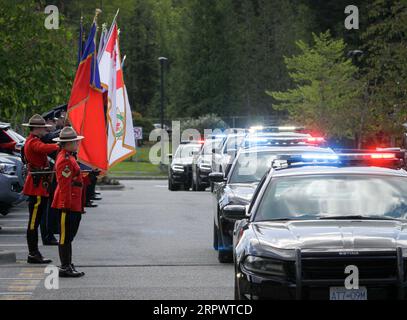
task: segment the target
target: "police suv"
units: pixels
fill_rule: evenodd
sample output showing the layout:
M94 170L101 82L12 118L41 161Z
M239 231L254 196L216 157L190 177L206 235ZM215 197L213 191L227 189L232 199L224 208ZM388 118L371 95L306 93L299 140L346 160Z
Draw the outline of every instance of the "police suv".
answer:
M235 276L235 299L314 299L349 300L384 299L405 299L407 283L407 172L401 168L404 164L397 152L360 151L332 156L306 154L277 159L268 173L263 178L256 190L250 205L231 205L223 209L225 218L237 219L234 230L233 249Z

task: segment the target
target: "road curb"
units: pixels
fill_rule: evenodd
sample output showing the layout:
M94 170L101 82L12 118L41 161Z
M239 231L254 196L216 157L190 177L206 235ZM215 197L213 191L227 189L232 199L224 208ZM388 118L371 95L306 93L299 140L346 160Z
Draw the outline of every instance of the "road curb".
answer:
M6 251L1 251L0 249L0 265L3 264L9 264L16 263L16 255L14 252Z
M109 176L109 178L116 180L153 180L166 180L169 178L166 176L159 176L158 177L152 176L133 176L135 177L127 176L120 177L114 176Z
M98 185L97 188L99 190L121 190L125 188L125 186L121 184L117 185Z

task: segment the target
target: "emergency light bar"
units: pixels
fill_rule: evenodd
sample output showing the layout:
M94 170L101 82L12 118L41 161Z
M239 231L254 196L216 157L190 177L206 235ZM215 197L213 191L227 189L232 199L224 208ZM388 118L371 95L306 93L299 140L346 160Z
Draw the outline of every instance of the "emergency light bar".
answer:
M292 167L311 166L335 166L340 165L339 157L335 153L308 153L292 155L279 155L276 159L272 161L272 168L277 170L284 169Z
M405 152L393 148L394 152L386 152L371 150L359 150L346 150L336 151L343 165L354 166L372 166L389 168L398 169L405 167Z
M249 137L245 139L243 146L247 148L255 146L296 146L300 145L305 146L322 146L326 142L324 138L320 137L297 137L272 136L268 137Z
M393 169L400 169L406 166L405 157L405 151L393 147L393 152L388 152L391 149L382 149L388 151L384 152L372 150L360 150L356 149L352 150L342 150L334 154L328 153L306 153L299 155L279 155L272 163L272 168L279 170L292 167L311 166L327 166L325 165L342 167L353 166L371 166L388 168Z
M270 133L287 132L297 132L305 130L305 127L295 126L264 126L258 125L260 126L253 126L249 128L249 132L251 133L260 132Z

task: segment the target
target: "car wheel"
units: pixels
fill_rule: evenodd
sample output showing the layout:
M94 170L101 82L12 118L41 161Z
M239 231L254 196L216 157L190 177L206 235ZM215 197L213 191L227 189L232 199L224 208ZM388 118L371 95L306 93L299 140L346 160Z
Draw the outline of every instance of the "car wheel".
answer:
M233 257L232 252L228 251L220 250L218 250L218 261L221 263L232 263L233 261Z
M5 205L1 205L0 208L0 214L4 216L8 215L10 211L11 206Z
M214 221L213 232L213 246L215 250L218 250L219 245L218 234L218 229L215 224L215 223Z
M234 300L247 300L241 295L240 294L238 286L237 275L235 271L234 289Z
M178 186L174 185L171 178L169 178L168 181L168 189L171 191L177 191L179 189Z
M193 175L192 180L192 191L197 191L197 185L196 180Z
M196 190L201 192L206 190L206 187L201 184L200 181L199 176L197 176L196 183Z

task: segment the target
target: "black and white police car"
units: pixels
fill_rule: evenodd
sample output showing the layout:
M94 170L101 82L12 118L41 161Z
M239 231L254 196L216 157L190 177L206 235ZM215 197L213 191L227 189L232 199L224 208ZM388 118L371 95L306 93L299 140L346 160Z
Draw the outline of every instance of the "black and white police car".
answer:
M224 217L236 220L234 235L235 299L323 299L338 300L405 299L407 283L407 172L401 168L405 164L394 152L368 152L342 153L336 157L320 155L299 155L276 160L257 188L250 205L230 205L224 209ZM346 283L348 267L355 271L354 286L349 288Z

